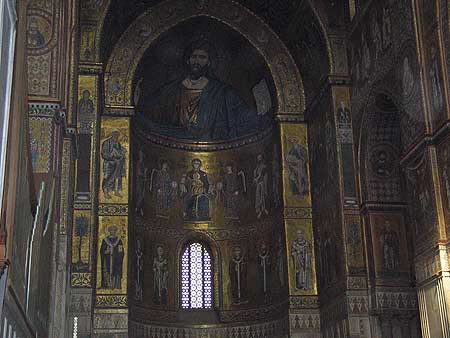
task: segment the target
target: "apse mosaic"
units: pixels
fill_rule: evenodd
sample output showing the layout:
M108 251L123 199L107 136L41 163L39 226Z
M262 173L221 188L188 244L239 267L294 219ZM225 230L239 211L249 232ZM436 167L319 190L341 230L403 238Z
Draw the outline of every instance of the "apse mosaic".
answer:
M79 336L125 336L128 324L131 336L178 336L199 331L165 328L177 320L182 308L213 308L218 320L204 331L225 330L246 322L252 325L238 329L242 334L280 336L286 334L274 320L293 329L319 330L321 320L323 333L369 332L365 310L372 310L364 289L366 269L373 269L383 284L391 276L396 290L372 290L380 308L399 307L408 288L396 284L398 275L409 271L405 223L401 213L377 211L366 216L371 229L363 231L358 208L349 211L349 199L357 206L351 117L354 102L333 87L348 88L346 50L351 48L355 93L369 89L397 62L398 83L392 84L410 119L400 122L407 127L402 139L414 140L422 114L405 106L419 100L420 78L424 78L432 124L436 128L445 118L447 92L439 40L436 1L419 0L416 13L405 9L407 1L380 1L365 12L368 19L351 32L358 41L348 44L344 37L333 35L324 39L319 21L307 17L310 10L308 2L257 0L240 1L198 0L138 1L111 20L122 1L82 0L79 5L80 25L71 57L82 72L69 86L77 88L70 96L67 113L72 126L77 113L75 204L73 218L69 213L72 189L64 189L60 233L71 232L70 254L72 288L95 288L92 300L89 290L74 290L89 295L70 302L70 311L92 313L80 319ZM32 0L27 23L29 93L41 97L66 96L58 80L61 72L60 31L71 19L56 0ZM409 188L416 200L411 214L421 243L432 236L437 228L436 194L432 188L436 173L435 164L428 159L411 169ZM36 173L48 172L51 163L50 142L52 132L42 120L31 119L31 160ZM415 43L411 53L393 53L410 34L397 29L407 15L419 16L424 12L424 59L417 62ZM309 145L307 125L303 121L303 85L294 63L301 68L309 96L329 71L344 76L331 82L332 99L327 91L311 113ZM387 181L398 168L391 165L397 152L384 145L373 148L366 164L378 179ZM439 164L446 216L450 218L448 152L440 148L443 158ZM63 186L69 188L70 141L64 140ZM340 28L340 11L323 22L331 28ZM344 298L326 299L346 287L348 291ZM98 114L103 114L99 138L94 121ZM289 53L271 27L287 40ZM439 310L436 302L429 304L430 314ZM317 283L322 285L319 314ZM321 10L336 9L333 0ZM280 128L272 130L275 112ZM419 78L418 63L427 66ZM311 196L314 191L314 233ZM202 233L200 241L185 238ZM333 59L328 66L322 53ZM288 301L290 324L286 319Z
M253 47L238 33L214 20L205 18L197 18L179 25L162 35L151 47L141 63L137 78L134 99L137 106L139 123L149 132L180 139L203 141L229 140L256 133L270 126L270 117L276 104L273 81L263 59Z
M96 285L95 308L102 311L107 308L114 311L129 304L137 322L145 319L167 321L180 308L214 308L221 322L232 323L242 316L254 321L282 316L289 285L295 285L296 295L315 295L316 288L311 220L294 220L287 227L297 235L289 237L286 245L283 232L283 190L288 189L292 208L310 210L311 206L306 126L287 126L280 143L280 134L274 127L274 114L282 104L285 112L300 112L302 89L290 68L291 58L279 52L256 49L246 38L256 45L270 45L275 38L265 26L252 39L213 19L202 17L184 21L161 34L145 53L135 73L119 78L114 64L106 80L106 108L101 123L101 134L96 146L99 163L99 225L96 242ZM79 130L90 134L88 114L97 103L97 95L88 82L79 89ZM81 60L92 60L92 49L96 48L93 31L86 25L81 33ZM145 41L154 28L142 27L135 39ZM121 62L128 58L133 49L119 50ZM184 241L194 233L203 235L202 241ZM295 271L295 283L288 282L289 271ZM73 252L75 262L81 256L77 247ZM274 70L278 94L269 67ZM116 93L124 95L122 101L115 98ZM139 60L130 60L133 69ZM75 242L84 246L84 237ZM285 245L290 247L288 256Z
M250 145L237 151L225 151L216 153L198 152L188 152L141 143L135 157L135 209L137 216L146 220L155 216L154 225L165 224L172 227L183 224L208 223L215 228L228 224L236 224L250 220L258 220L273 216L274 212L279 206L280 180L278 167L281 163L275 163L272 156L274 151L270 136L260 144Z

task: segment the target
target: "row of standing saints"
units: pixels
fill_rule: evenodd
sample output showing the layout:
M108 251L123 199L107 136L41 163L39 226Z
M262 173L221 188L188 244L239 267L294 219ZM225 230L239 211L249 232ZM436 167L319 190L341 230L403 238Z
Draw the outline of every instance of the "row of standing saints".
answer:
M102 275L101 282L101 289L120 290L122 286L123 273L124 257L124 246L116 227L113 225L108 227L108 236L102 240L100 250ZM256 257L258 276L257 282L259 292L266 297L270 295L272 275L275 266L279 281L279 285L283 286L285 279L284 275L285 271L284 266L282 240L279 236L277 247L274 265L270 248L265 241L260 243ZM295 239L290 243L292 264L295 275L295 287L299 290L306 291L313 289L312 276L312 247L310 242L306 239L302 230L298 230ZM229 276L231 283L231 288L234 304L242 304L248 302L247 278L247 267L249 263L243 253L243 249L239 246L234 246L229 266ZM165 245L156 244L153 262L153 276L154 302L158 304L166 304L169 287L168 283L170 268L166 253ZM135 248L135 271L136 275L135 284L135 300L143 300L144 250L142 240L137 238Z
M282 240L280 236L278 239L277 251L273 261L270 248L265 241L260 243L256 256L257 272L257 279L251 281L256 283L258 294L263 296L266 300L271 294L273 277L272 274L277 274L277 282L282 288L285 284L285 274L282 244ZM313 286L312 275L313 271L312 266L312 250L311 243L305 238L302 230L298 230L297 237L291 242L291 257L293 264L295 276L295 288L302 291L312 290ZM249 260L244 256L243 249L239 246L235 246L232 250L232 255L229 262L228 268L233 304L238 305L248 303L249 292L248 287L248 280L250 276L247 276ZM166 254L165 246L157 243L152 267L153 275L153 301L157 304L167 304L169 291L169 273L171 273L169 263ZM143 301L143 284L144 266L145 262L144 257L143 246L141 240L137 238L136 242L135 253L136 260L135 265L136 273L134 299L138 301Z

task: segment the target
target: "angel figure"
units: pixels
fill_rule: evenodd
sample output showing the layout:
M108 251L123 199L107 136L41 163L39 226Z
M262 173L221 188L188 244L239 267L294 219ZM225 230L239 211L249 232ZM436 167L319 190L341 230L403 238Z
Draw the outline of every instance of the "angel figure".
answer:
M264 161L264 158L262 154L257 154L257 163L256 167L253 172L253 181L256 187L255 196L255 209L258 220L262 215L264 213L268 215L267 205L268 189L268 178L267 167Z
M222 196L221 201L224 208L225 214L225 218L234 219L239 219L239 207L241 200L242 194L247 192L246 181L245 173L242 171L236 172L233 165L229 162L225 167L225 174L222 182L217 183L217 196Z
M150 187L150 191L156 195L156 213L157 217L168 218L170 208L173 200L174 194L174 185L176 188L177 183L171 180L168 162L164 161L161 165L161 169L153 169L151 175Z
M144 153L140 150L138 154L137 168L136 189L136 212L142 216L144 215L145 197L146 189L148 182L148 169L145 164L145 160Z

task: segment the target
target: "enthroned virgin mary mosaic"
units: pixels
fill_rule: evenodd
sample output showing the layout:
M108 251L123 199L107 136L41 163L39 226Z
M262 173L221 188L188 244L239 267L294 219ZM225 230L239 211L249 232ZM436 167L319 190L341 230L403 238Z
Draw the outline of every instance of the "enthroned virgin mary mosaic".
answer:
M258 53L244 38L230 28L212 19L204 18L196 18L172 29L161 37L148 51L140 69L141 78L137 80L135 100L138 108L138 124L149 132L176 138L198 141L207 141L230 140L257 133L270 125L270 118L274 109L273 82L263 58Z

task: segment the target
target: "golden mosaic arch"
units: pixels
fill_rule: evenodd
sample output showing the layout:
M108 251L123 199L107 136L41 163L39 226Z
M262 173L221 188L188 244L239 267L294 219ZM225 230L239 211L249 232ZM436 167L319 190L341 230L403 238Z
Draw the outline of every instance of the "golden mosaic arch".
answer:
M305 107L305 99L303 83L299 72L291 55L286 47L274 32L256 16L240 4L227 0L196 1L188 0L168 0L157 5L143 14L131 24L115 46L106 66L105 81L105 89L106 105L112 107L128 107L133 105L133 98L132 87L136 69L145 52L149 47L162 33L179 24L194 17L205 16L215 19L231 27L241 34L261 53L269 67L276 87L278 102L278 113L303 114Z

